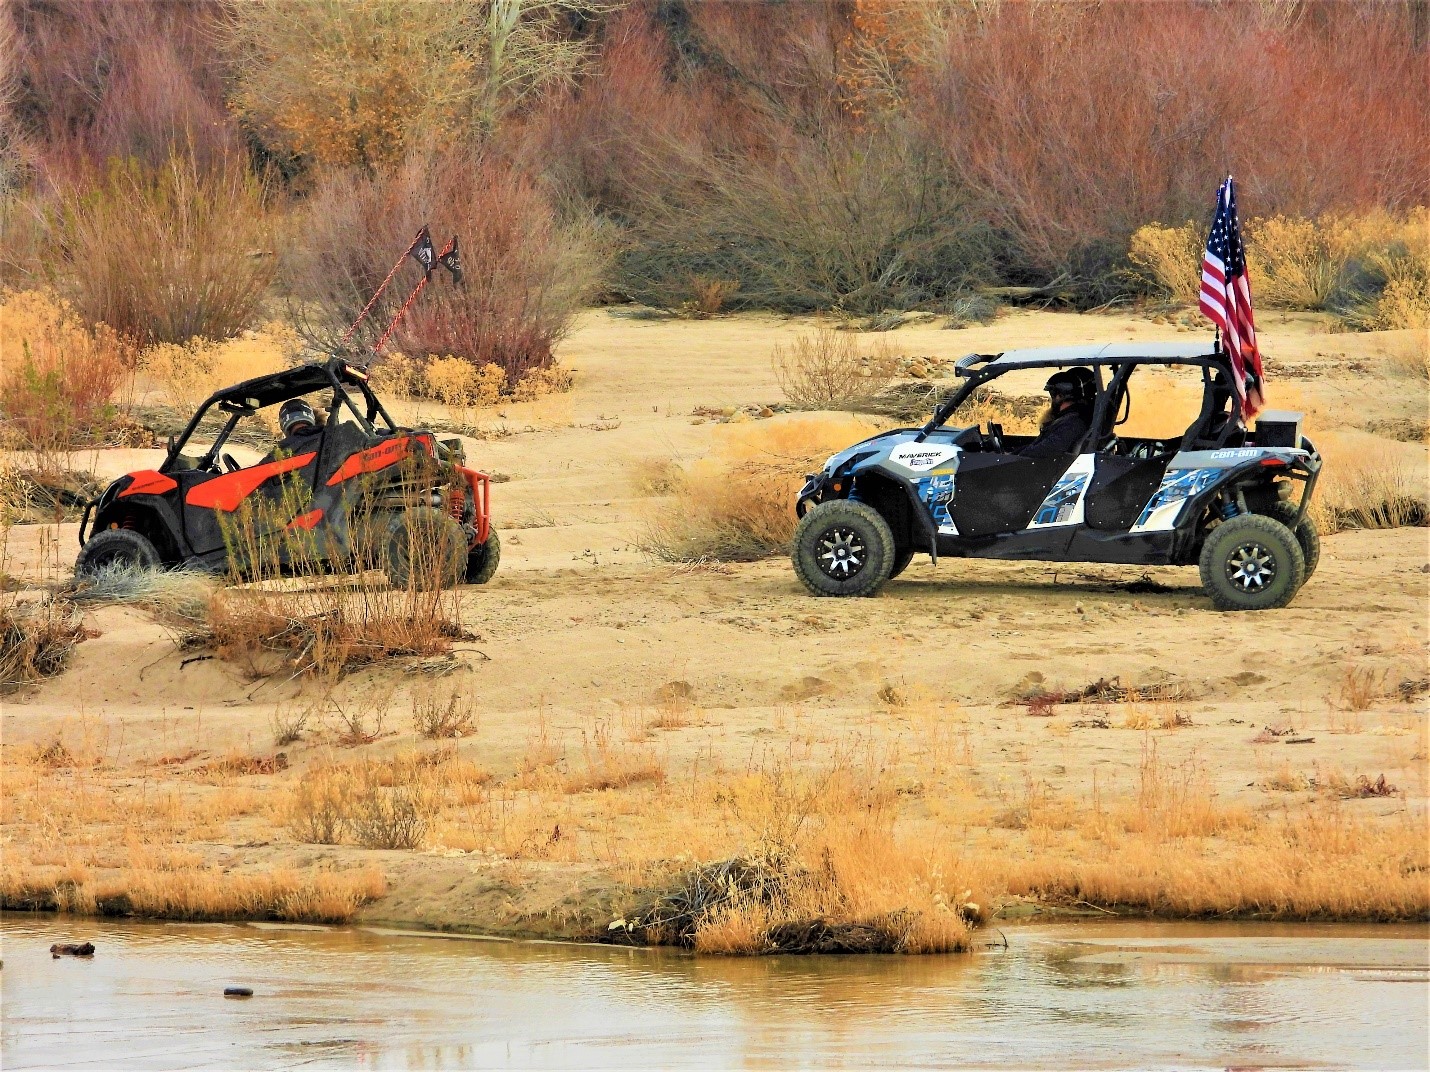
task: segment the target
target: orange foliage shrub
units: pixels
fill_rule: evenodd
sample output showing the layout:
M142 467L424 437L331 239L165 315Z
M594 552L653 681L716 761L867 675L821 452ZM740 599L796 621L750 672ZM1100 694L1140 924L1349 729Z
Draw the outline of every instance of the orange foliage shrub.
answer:
M110 400L131 371L134 357L132 348L106 325L85 326L66 303L41 292L8 293L0 304L0 353L5 357L0 369L0 439L8 446L39 452L62 451L100 435L112 414Z

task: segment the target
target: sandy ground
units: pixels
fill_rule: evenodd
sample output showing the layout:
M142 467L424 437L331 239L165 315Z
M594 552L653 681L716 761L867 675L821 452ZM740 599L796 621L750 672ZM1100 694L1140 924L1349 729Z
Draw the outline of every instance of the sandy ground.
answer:
M672 779L706 761L736 768L766 754L811 756L856 739L917 751L919 723L932 718L958 733L965 766L988 799L1010 798L1031 781L1078 799L1094 785L1132 788L1149 742L1169 764L1197 764L1222 799L1264 811L1311 794L1267 787L1276 772L1385 776L1401 793L1348 804L1370 815L1423 811L1427 790L1425 695L1402 700L1395 686L1427 676L1430 531L1352 531L1326 538L1321 568L1288 609L1246 616L1214 613L1192 570L920 560L874 599L841 601L808 598L783 560L693 570L652 562L634 545L650 501L635 490L634 467L653 458L686 462L707 455L731 429L691 411L778 400L769 351L809 323L748 315L705 322L628 320L587 312L559 352L577 378L573 392L476 415L488 434L468 442L469 460L506 478L494 488L494 516L504 540L501 570L488 586L461 591L461 617L477 639L457 644L461 670L448 680L480 697L480 729L459 746L500 781L519 772L539 737L573 761L603 724L655 754ZM3 741L10 758L61 735L92 742L117 780L182 784L184 765L155 767L161 757L271 753L273 711L301 693L301 683L250 679L237 667L178 651L168 633L137 610L112 606L91 613L93 631L63 675L3 702ZM608 908L610 884L598 860L514 861L442 847L411 853L297 846L257 810L199 846L204 859L242 868L366 859L385 869L392 893L368 909L369 918L531 933L584 933ZM1373 373L1390 341L1384 334L1325 335L1313 317L1272 317L1263 329L1271 385L1349 442L1392 453L1424 483L1426 446L1369 433L1373 420L1426 421L1424 390ZM948 357L1049 343L1186 338L1176 327L1139 317L1020 312L966 331L910 326L888 337L908 353ZM1069 690L1112 677L1129 686L1177 686L1174 705L1066 704L1039 718L1009 700L1033 684ZM382 755L413 747L408 678L395 668L354 674L338 690L354 700L396 687L388 734L366 749ZM75 527L12 529L8 571L73 561ZM109 450L86 456L103 477L156 463L159 451ZM1343 688L1357 674L1382 694L1362 710L1347 710ZM284 749L295 770L334 747L319 735ZM35 829L8 824L7 857L40 843ZM263 799L276 799L291 774L242 780ZM1296 734L1252 744L1261 727L1294 727ZM912 792L908 807L926 812L934 805ZM1170 712L1188 725L1158 728ZM676 696L682 714L661 720Z

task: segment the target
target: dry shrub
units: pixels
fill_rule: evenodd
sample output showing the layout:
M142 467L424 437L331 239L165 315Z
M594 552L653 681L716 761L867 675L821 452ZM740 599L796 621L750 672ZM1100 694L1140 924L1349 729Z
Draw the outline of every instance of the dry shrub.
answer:
M175 152L159 167L114 159L102 175L84 175L62 190L58 212L51 224L51 242L70 251L76 269L71 274L57 261L50 272L86 318L103 322L139 343L184 342L195 336L226 339L248 325L275 274L274 235L261 185L238 160L209 168Z
M362 907L386 893L386 880L375 868L342 871L285 869L255 874L226 871L217 867L171 866L160 860L161 867L119 868L94 877L85 871L65 873L54 869L5 870L0 890L0 906L9 909L54 911L87 915L122 915L185 920L271 919L315 923L347 923Z
M1359 712L1369 710L1378 700L1394 694L1394 690L1389 686L1389 670L1360 665L1350 665L1343 668L1336 698L1337 705L1346 711Z
M1403 220L1395 220L1382 230L1390 232L1377 242L1359 241L1357 250L1358 266L1365 279L1362 285L1369 294L1349 317L1352 322L1374 330L1410 329L1416 332L1421 346L1420 376L1424 377L1426 329L1430 327L1430 207L1412 210Z
M678 490L684 480L684 474L678 463L666 458L643 458L631 464L631 484L636 494L643 497L658 497L672 494Z
M775 377L783 393L796 407L815 410L851 408L870 398L888 385L897 373L899 354L884 340L880 339L867 351L862 350L856 334L822 326L812 333L800 335L788 347L777 343L771 356Z
M682 312L694 319L707 319L721 312L740 288L739 280L728 279L715 279L702 276L694 276L690 281L691 298L681 306Z
M385 0L350 0L341 4L297 5L279 0L267 0L235 8L224 24L234 75L233 109L273 152L331 167L357 166L369 170L393 163L430 140L488 133L503 117L552 89L571 83L590 49L590 34L572 32L604 4L593 2L511 4L483 12L446 4L395 4Z
M288 808L286 825L295 838L304 843L319 844L337 844L346 829L354 783L352 768L320 764L306 770L295 787Z
M89 635L77 610L67 601L47 599L37 603L17 603L9 593L0 596L0 657L0 694L63 672L76 645Z
M454 686L443 690L431 686L415 690L412 698L414 729L424 737L432 739L459 738L476 732L479 716L477 696L468 689Z
M281 322L271 322L258 331L245 332L238 338L218 341L195 338L185 343L160 343L146 348L140 355L139 368L142 375L155 384L166 402L187 414L216 390L255 377L279 371L295 362L300 351L300 343L294 330Z
M456 594L398 590L362 574L350 588L309 582L309 586L227 588L216 592L211 602L207 629L201 638L220 658L240 663L252 676L259 677L284 669L293 674L311 674L328 680L355 668L395 657L439 655L449 650L452 637L461 631L454 623Z
M359 783L354 802L355 806L349 821L354 837L360 845L369 848L412 850L422 847L426 838L430 819L436 809L435 803L419 786L405 785L385 787L363 778Z
M697 309L709 302L709 279L732 284L720 302L799 313L835 309L859 316L944 302L963 290L987 282L992 273L988 229L950 177L947 166L902 121L892 116L857 127L827 115L810 115L806 121L756 123L765 151L723 153L688 145L673 156L649 152L638 173L645 191L638 211L630 218L629 243L617 262L614 283L621 293L655 307Z
M371 178L349 173L327 176L308 199L304 215L305 246L293 252L285 275L298 302L292 311L303 335L322 350L332 351L422 225L430 223L439 246L452 231L459 235L465 282L452 285L441 269L407 313L389 343L403 354L441 354L461 359L480 371L492 363L502 368L511 387L528 371L550 365L553 348L588 295L599 269L598 245L589 221L563 219L551 194L509 162L454 149L442 155L415 158ZM420 269L408 262L353 339L353 345L369 350L420 278Z
M1314 310L1326 309L1342 286L1351 254L1343 221L1330 217L1315 220L1278 216L1249 221L1247 228L1248 269L1255 288L1254 296L1263 305L1274 308Z
M1133 233L1129 245L1128 258L1139 276L1171 300L1188 304L1196 302L1200 288L1201 262L1206 243L1205 227L1191 221L1178 227L1169 227L1158 224L1146 224Z
M40 290L0 295L0 354L5 355L0 374L0 444L49 456L89 442L101 442L117 414L110 401L130 375L135 360L133 349L107 325L86 326L68 303Z
M723 426L713 456L692 464L668 501L658 506L640 540L641 549L664 561L750 560L786 551L795 528L794 498L806 474L817 468L829 454L873 433L876 427L852 416L810 415Z

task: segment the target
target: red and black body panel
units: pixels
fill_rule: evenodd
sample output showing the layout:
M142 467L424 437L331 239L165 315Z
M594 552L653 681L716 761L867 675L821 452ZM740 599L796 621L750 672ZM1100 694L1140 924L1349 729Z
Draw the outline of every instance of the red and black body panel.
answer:
M414 503L446 506L469 533L473 548L484 541L490 529L487 477L460 464L460 448L455 441L441 445L431 432L395 427L356 369L336 361L259 378L218 393L200 408L159 468L120 476L86 510L79 534L83 546L89 533L111 528L132 528L150 538L166 565L226 570L236 527L243 531L244 541L272 551L280 563L288 562L297 537L302 536L302 560L343 568L354 558L354 526L377 511ZM330 386L335 392L327 425L284 456L269 456L255 465L222 470L222 446L239 419L268 405ZM231 417L205 456L191 459L181 452L213 405ZM367 401L365 413L353 406L344 389L356 384Z

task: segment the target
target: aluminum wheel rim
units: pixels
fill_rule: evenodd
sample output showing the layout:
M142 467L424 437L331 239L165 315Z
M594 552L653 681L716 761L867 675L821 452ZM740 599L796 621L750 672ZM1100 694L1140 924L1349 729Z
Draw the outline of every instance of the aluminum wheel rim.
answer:
M826 576L836 580L846 580L858 574L867 563L867 549L863 540L853 528L838 526L824 531L818 538L816 559L821 570Z
M1264 591L1273 581L1277 573L1275 555L1259 542L1249 541L1236 546L1228 557L1225 568L1227 578L1236 587L1245 593L1258 593Z

